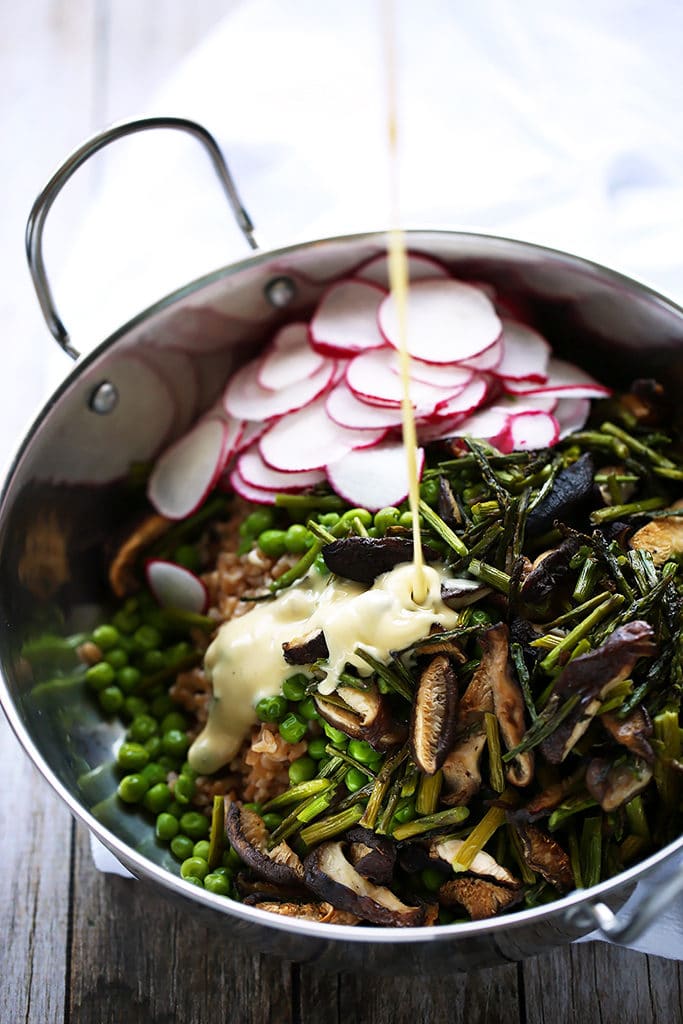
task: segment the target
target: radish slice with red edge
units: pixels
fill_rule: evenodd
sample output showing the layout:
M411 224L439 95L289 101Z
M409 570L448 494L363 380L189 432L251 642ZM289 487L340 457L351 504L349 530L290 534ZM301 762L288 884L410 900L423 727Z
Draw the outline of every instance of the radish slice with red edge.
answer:
M186 518L200 506L214 485L223 469L229 456L227 441L229 437L228 424L216 417L207 417L199 422L186 434L165 451L156 463L148 480L147 495L151 503L160 514L174 520Z
M560 440L575 431L583 429L590 412L590 399L584 398L559 398L553 413L559 425L560 431Z
M475 377L467 386L458 393L441 403L435 411L435 418L450 418L457 415L465 416L481 406L486 399L489 392L489 385L484 377Z
M275 391L264 389L258 381L259 361L253 361L246 364L231 378L224 393L224 405L227 412L236 417L249 420L272 419L306 406L326 390L331 380L335 367L334 360L324 360L321 368L310 376Z
M409 281L438 278L450 278L450 274L447 268L433 258L414 252L407 252L408 276ZM356 270L354 276L358 279L375 283L386 289L389 289L389 280L388 257L385 252L373 258Z
M276 504L277 495L280 491L255 488L245 482L235 468L227 475L227 482L225 477L221 479L221 485L224 490L229 486L234 492L244 499L253 503L272 506Z
M270 390L277 390L295 384L319 371L324 363L324 357L310 348L308 341L308 325L304 323L292 323L280 329L258 365L257 380L261 387Z
M319 470L315 470L304 472L284 472L273 469L265 464L257 447L252 447L238 457L236 468L243 481L250 486L260 489L289 492L299 491L317 485L325 480L325 473Z
M377 323L379 305L386 294L385 290L372 283L350 279L335 284L324 294L311 320L309 332L310 344L315 351L326 356L343 357L382 347L385 343L380 333Z
M464 388L472 379L474 375L474 370L455 364L432 364L413 358L410 361L410 378L412 391L412 382L427 384L433 387L452 389ZM398 354L394 352L395 360L393 371L396 375L400 375L400 365Z
M400 376L395 372L396 364L396 354L393 349L386 347L379 350L361 354L352 359L348 365L346 376L346 382L351 391L362 401L372 404L397 408L401 406L402 394L402 384ZM449 389L442 388L416 381L410 381L410 395L413 406L423 414L428 414L449 397ZM463 384L452 387L452 394L462 390ZM467 375L469 371L465 371L465 380Z
M251 446L253 442L258 441L269 425L268 421L263 422L251 421L245 421L242 432L236 445L234 454L239 454Z
M497 439L504 435L507 430L510 414L506 409L498 405L494 405L477 411L461 420L456 427L455 435L462 437L469 437L486 440L495 445Z
M559 438L559 424L552 414L539 411L514 414L509 417L507 429L503 438L501 438L500 450L506 453L516 450L534 450L548 447L556 443Z
M501 361L493 371L495 376L512 380L545 383L547 379L547 372L551 349L546 339L536 331L524 324L503 318L503 352Z
M198 614L203 614L208 604L208 595L206 587L199 577L184 567L172 562L163 560L149 560L146 565L145 570L148 586L160 606Z
M353 451L327 466L328 479L335 492L353 505L375 511L383 507L397 505L406 498L409 489L405 451L401 441L388 441L370 448ZM424 461L424 451L420 447L417 451L418 477L421 477Z
M547 370L547 380L542 384L536 384L526 381L507 380L503 382L505 390L512 394L524 395L545 394L559 398L563 397L580 398L601 398L611 395L611 389L599 383L582 369L566 361L554 357L549 360Z
M502 324L490 299L478 288L450 279L416 281L408 287L406 345L410 355L429 363L446 363L459 362L476 356L495 343L502 331ZM399 322L397 305L394 296L390 294L382 302L379 309L379 325L381 333L394 348L399 348Z
M284 472L300 472L323 468L328 462L339 459L355 448L361 448L379 443L386 435L386 429L370 430L350 430L339 426L330 419L326 412L324 399L318 401L277 421L265 432L259 443L259 450L267 465Z
M490 372L496 369L500 363L503 356L504 349L502 335L494 344L490 346L478 355L463 361L459 365L481 372Z
M325 405L327 414L332 420L340 426L352 429L362 430L399 427L402 423L402 414L400 406L392 407L373 405L362 401L350 390L345 382L340 382L327 396Z

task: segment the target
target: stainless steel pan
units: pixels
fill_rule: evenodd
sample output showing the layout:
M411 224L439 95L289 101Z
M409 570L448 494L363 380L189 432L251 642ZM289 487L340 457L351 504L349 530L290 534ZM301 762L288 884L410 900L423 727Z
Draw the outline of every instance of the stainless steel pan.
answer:
M36 419L14 460L3 490L0 507L1 700L9 721L30 758L70 808L143 884L153 883L192 913L205 915L233 937L297 961L318 961L323 967L415 972L469 969L517 960L567 942L598 927L618 941L631 942L683 887L683 837L618 877L545 906L488 921L421 929L339 927L283 918L201 891L164 868L166 851L156 845L138 819L117 807L110 763L120 727L106 724L76 686L36 686L20 653L24 636L38 624L72 630L93 623L107 598L103 585L103 544L142 502L141 491L131 483L128 467L151 457L215 399L232 367L251 356L280 322L308 313L327 284L385 247L381 233L313 241L272 252L257 253L190 283L139 314L78 361ZM527 306L557 349L616 385L642 374L657 376L678 392L683 384L683 310L651 290L608 269L564 253L499 237L440 231L410 231L409 247L432 254L464 278L491 281L499 293ZM27 232L28 257L41 306L54 337L73 358L78 356L55 309L42 260L42 229L51 205L65 181L90 155L121 136L157 127L188 131L205 145L249 245L255 248L253 230L216 142L201 126L185 120L156 118L114 127L87 142L59 169L34 205ZM617 913L639 880L669 864L672 875L626 921Z

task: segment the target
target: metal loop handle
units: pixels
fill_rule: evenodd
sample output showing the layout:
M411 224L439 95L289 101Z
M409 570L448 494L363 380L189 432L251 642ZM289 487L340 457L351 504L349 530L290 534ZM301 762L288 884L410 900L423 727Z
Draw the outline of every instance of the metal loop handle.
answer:
M181 130L190 134L204 145L225 192L237 223L250 247L254 249L258 247L253 234L253 224L242 203L224 157L215 139L203 126L189 119L170 117L150 117L113 125L96 135L76 149L58 169L34 202L28 219L26 231L26 251L30 272L43 315L52 334L63 349L75 360L79 354L71 345L69 335L57 312L48 281L43 258L43 232L46 219L54 201L67 181L92 155L111 143L123 137L156 128Z
M643 897L636 909L625 920L625 915L615 913L603 903L581 905L568 912L566 920L574 926L598 928L607 938L616 943L628 945L643 934L660 916L683 891L683 863L681 863L670 877L651 893Z

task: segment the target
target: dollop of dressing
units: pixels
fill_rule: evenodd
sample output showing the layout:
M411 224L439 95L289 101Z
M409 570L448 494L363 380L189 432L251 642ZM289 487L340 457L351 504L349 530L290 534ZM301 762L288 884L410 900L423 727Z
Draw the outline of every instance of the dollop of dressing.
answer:
M214 689L207 724L191 746L188 757L193 769L205 775L216 771L235 756L250 726L256 722L255 706L262 698L279 694L283 681L299 669L285 663L282 644L323 629L329 653L325 676L317 688L322 695L332 693L346 664L354 667L360 676L369 676L373 671L355 652L359 646L383 663L388 663L392 651L401 650L428 634L434 622L446 630L457 625L459 615L441 600L441 581L446 575L445 570L426 565L423 570L427 596L418 604L413 600L414 565L403 564L378 577L371 588L335 577L326 580L313 573L296 585L244 616L224 623L206 652L205 669Z

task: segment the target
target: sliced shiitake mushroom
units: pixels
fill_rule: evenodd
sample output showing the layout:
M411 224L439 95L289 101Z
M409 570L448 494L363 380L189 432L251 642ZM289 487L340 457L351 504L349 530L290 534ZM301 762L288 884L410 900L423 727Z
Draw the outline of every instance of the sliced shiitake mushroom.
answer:
M614 740L623 746L635 755L650 763L654 763L655 755L649 740L653 734L652 723L645 707L641 705L635 709L623 719L618 718L615 713L608 712L600 716L601 723Z
M493 917L517 903L523 898L523 890L511 888L481 878L463 877L450 880L440 887L438 894L439 903L447 907L462 906L473 920L481 920Z
M282 644L284 661L292 665L309 665L320 659L328 658L329 652L323 630L317 630L307 635Z
M653 767L642 759L637 757L629 757L616 763L606 758L595 758L590 761L586 773L585 782L587 790L606 812L614 811L646 788L653 776Z
M585 453L569 466L559 472L550 491L529 513L526 523L526 533L528 537L538 536L551 529L556 518L566 523L585 506L589 503L593 492L595 471L593 459L590 453Z
M565 595L565 586L572 573L570 562L579 547L579 539L571 534L556 548L538 557L534 562L530 572L523 578L520 591L520 599L524 615L535 621L546 621L560 610L561 603Z
M266 881L262 878L253 878L247 870L238 872L235 878L235 889L244 902L249 902L278 901L276 902L298 901L306 891L304 885L300 881L293 885L279 885Z
M457 678L448 657L441 654L434 656L421 673L413 703L410 728L410 742L412 757L418 767L427 775L434 775L442 765L452 744L458 699Z
M376 834L373 830L356 826L347 831L346 838L349 844L348 851L348 858L358 873L375 884L387 886L392 883L396 857L396 847L394 842L390 837Z
M284 886L301 885L304 880L304 870L299 858L284 841L280 843L271 850L267 849L268 831L262 818L252 810L241 806L235 802L231 802L228 808L226 818L226 834L231 846L235 849L243 862L258 876L274 884Z
M413 543L412 538L400 536L388 536L377 538L354 536L349 536L324 545L322 549L323 558L329 570L337 575L360 583L371 584L380 575L391 570L400 564L413 561ZM423 548L424 557L428 561L439 560L439 553L429 548Z
M452 609L458 610L487 597L491 592L491 588L477 580L466 578L453 578L443 580L441 586L441 600Z
M468 660L467 656L458 642L444 633L441 627L434 623L427 638L414 645L413 649L416 656L423 657L438 654L445 654L461 664L465 664Z
M472 874L485 876L507 886L518 887L522 884L508 869L501 865L489 854L482 850L476 854L470 865L469 870ZM452 864L464 844L464 840L452 838L444 840L435 839L430 842L428 847L430 858L438 858L448 864Z
M338 909L347 911L371 923L399 927L419 926L425 922L427 911L426 906L411 906L404 903L388 888L375 885L360 874L345 856L344 844L340 841L323 843L308 854L304 861L305 881L308 888L319 898L328 902Z
M479 762L487 740L483 716L485 712L493 712L493 699L490 675L491 669L491 655L484 650L481 661L460 702L456 719L454 744L442 765L444 787L441 799L447 805L466 805L480 788L481 778Z
M127 535L117 550L109 566L108 576L110 586L116 597L123 598L137 590L140 585L136 571L142 553L156 540L165 534L172 525L172 521L158 514L150 514L137 523L131 533Z
M538 873L561 893L568 891L574 884L574 878L569 857L559 844L547 833L535 825L521 823L513 818L512 823L521 841L523 858L531 870Z
M355 914L338 909L327 902L316 903L310 902L291 902L261 899L252 896L243 900L246 904L256 906L260 909L283 916L297 918L326 924L349 925L355 925L359 923L359 918Z
M362 690L349 686L339 686L336 691L336 697L342 700L346 706L342 706L319 695L313 695L318 713L329 724L353 738L366 740L375 750L384 750L403 741L406 736L407 728L394 720L388 703L374 685Z
M525 710L523 696L520 688L512 676L509 662L508 629L501 623L487 630L480 639L483 655L487 659L494 709L501 733L507 750L511 750L521 742L526 730L524 716ZM511 784L520 787L528 786L533 778L534 759L532 751L526 751L515 756L506 769L506 777Z
M442 475L439 479L439 486L437 510L439 515L444 522L452 528L462 525L462 515L449 481Z
M652 520L636 532L630 539L630 546L635 549L640 549L650 552L654 565L660 567L673 556L683 554L683 516L664 516ZM683 510L683 499L677 501L671 506L671 510Z

